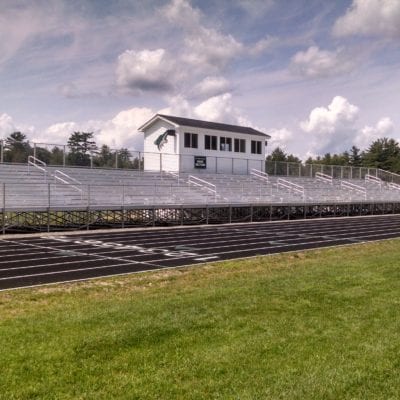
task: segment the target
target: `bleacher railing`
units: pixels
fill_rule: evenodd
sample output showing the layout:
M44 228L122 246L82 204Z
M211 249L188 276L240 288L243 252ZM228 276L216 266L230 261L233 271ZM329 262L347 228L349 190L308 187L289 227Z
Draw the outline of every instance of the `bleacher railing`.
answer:
M282 188L288 190L289 192L293 192L299 194L304 198L305 192L304 186L299 185L292 182L284 179L282 178L278 178L277 183L277 188Z
M383 170L378 168L368 167L343 166L339 165L307 164L286 162L270 161L266 160L265 165L265 172L271 175L279 176L304 177L315 178L318 172L330 176L334 179L355 179L364 180L366 175L374 176L385 182L392 182L400 185L400 175L398 174Z
M264 172L253 168L252 170L251 168L250 175L251 175L255 178L260 180L264 182L264 183L268 183L269 181L269 176L268 174Z
M47 176L46 163L41 160L36 158L33 156L29 156L28 159L28 175L31 171L31 169L32 167L40 171L43 175L45 181L47 180Z
M366 199L367 192L366 188L362 186L346 181L340 181L340 185L341 189L344 189L354 191L363 194L363 195Z
M103 168L116 169L123 168L135 170L144 170L147 162L151 160L152 170L160 172L166 170L200 174L201 172L224 174L251 174L252 169L258 170L273 176L308 177L314 178L319 173L331 176L334 179L357 179L364 180L366 175L373 176L385 182L400 184L400 175L377 168L334 165L312 164L258 160L243 154L226 152L226 155L212 156L207 155L207 169L199 169L194 167L194 155L180 154L182 155L143 152L133 149L109 149L108 154L102 154L100 149L96 151L88 151L83 160L73 156L67 144L35 143L29 143L29 153L17 161L7 159L7 153L4 140L0 140L0 163L11 162L26 163L32 161L32 167L41 166L39 162L32 160L40 160L49 166Z

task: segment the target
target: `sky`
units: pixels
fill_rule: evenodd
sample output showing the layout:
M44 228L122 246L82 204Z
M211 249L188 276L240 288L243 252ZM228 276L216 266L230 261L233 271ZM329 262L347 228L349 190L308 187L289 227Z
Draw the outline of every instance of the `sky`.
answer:
M63 144L74 130L94 132L97 145L142 150L144 137L137 128L157 113L250 126L271 135L267 153L277 146L302 158L348 150L354 145L364 150L376 138L389 137L400 141L400 0L172 0L168 1L154 0L0 0L0 139L15 131L23 131L32 142Z

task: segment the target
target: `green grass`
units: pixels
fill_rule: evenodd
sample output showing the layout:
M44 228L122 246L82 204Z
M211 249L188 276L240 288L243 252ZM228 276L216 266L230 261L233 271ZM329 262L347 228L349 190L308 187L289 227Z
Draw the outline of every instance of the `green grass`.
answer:
M400 399L400 240L214 264L205 266L56 286L0 293L0 399L298 399Z

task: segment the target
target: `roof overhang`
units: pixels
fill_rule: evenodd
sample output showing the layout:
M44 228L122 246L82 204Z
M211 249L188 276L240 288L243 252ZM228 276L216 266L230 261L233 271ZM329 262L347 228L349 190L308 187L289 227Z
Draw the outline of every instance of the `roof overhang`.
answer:
M169 120L168 119L157 114L150 119L137 129L139 130L137 131L143 132L152 125L159 120L166 122L176 128L179 126L179 125Z

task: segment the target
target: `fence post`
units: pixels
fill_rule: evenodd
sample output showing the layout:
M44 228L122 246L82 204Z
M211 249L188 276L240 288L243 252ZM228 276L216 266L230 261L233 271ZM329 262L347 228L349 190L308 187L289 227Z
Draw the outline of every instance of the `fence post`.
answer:
M5 223L6 201L6 185L3 181L2 187L3 186L3 206L2 224L2 232L4 236L6 230L5 227Z
M0 144L1 148L0 153L0 162L3 163L4 161L4 140L2 139Z
M37 154L36 143L34 143L33 154L33 155L36 160L37 156L36 157Z
M63 167L67 166L66 165L66 147L67 146L63 145Z
M87 187L88 198L87 199L87 228L85 229L89 230L90 220L90 206L91 198L90 200L91 194L91 188L90 183Z
M50 232L50 217L51 199L51 190L50 183L48 183L48 200L47 217L47 232Z
M115 154L115 169L118 169L118 152L116 149Z

